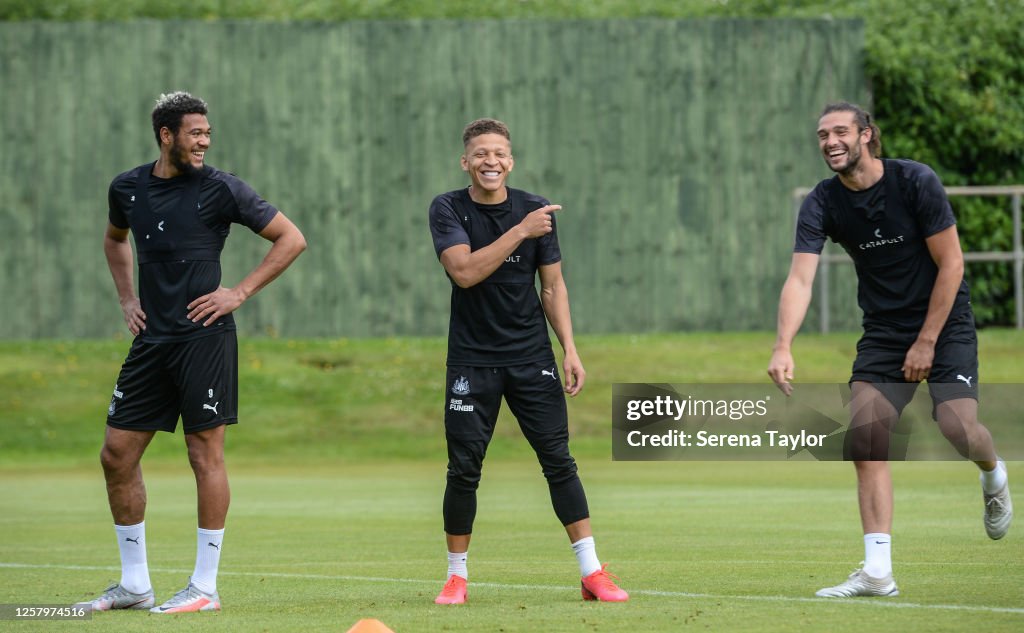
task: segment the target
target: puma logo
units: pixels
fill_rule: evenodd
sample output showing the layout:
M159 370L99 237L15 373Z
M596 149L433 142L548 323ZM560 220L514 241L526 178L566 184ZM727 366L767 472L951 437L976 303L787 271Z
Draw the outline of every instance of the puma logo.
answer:
M134 544L139 545L139 541L141 537L137 537L134 539L126 537L125 541L136 543Z
M971 387L971 381L973 378L973 376L967 377L958 374L957 377L956 375L957 380L961 380L966 383L967 387Z
M212 406L208 404L203 404L203 409L206 410L210 410L214 412L214 414L218 414L217 407L219 405L219 401L215 403Z
M208 542L208 546L213 547L218 550L219 550L219 545L212 542Z
M554 368L553 367L551 371L545 370L541 370L541 374L544 375L551 376L552 378L557 380L557 377L554 372Z

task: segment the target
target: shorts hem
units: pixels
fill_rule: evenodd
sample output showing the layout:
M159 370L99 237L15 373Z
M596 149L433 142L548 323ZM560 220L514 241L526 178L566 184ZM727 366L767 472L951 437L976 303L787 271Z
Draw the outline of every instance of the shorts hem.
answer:
M850 378L847 385L852 385L853 382L864 382L874 384L906 383L905 379L902 376L898 378L891 377L883 374L856 372Z
M238 423L237 417L233 417L229 418L225 418L186 428L182 427L185 434L191 434L208 430L220 426L232 425Z
M585 520L590 518L589 511L576 518L572 519L567 522L563 522L563 527L567 526L580 521Z
M979 397L976 392L960 391L952 393L941 393L941 390L936 390L931 392L931 396L933 400L934 404L938 404L963 399L971 399L979 402Z
M150 425L144 426L136 424L125 424L112 421L108 419L106 423L107 426L120 430L144 432L162 431L166 429L159 425Z
M169 429L159 425L149 425L143 426L136 424L125 424L107 420L107 426L120 430L144 432L162 431L174 434L177 429L177 425L173 428ZM191 426L186 429L183 427L184 434L190 434L207 430L224 425L231 425L239 423L237 417L233 417L214 421L195 426Z

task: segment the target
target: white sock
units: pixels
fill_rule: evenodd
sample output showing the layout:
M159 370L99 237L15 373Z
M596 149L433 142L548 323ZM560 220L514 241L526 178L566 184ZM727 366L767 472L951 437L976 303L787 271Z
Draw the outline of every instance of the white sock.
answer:
M145 534L145 525L144 521L134 525L126 526L114 525L119 548L122 570L120 584L128 591L139 594L149 591L152 587L148 569Z
M452 575L457 575L468 581L468 567L467 563L468 557L468 552L456 553L448 552L448 568L446 580L451 578Z
M197 528L197 551L195 567L190 582L205 593L215 593L217 588L217 576L224 532L224 529L216 530Z
M891 535L882 533L870 533L864 535L865 557L864 572L868 575L875 578L884 578L892 574L891 547Z
M983 489L986 494L995 494L1001 490L1008 480L1008 476L1005 461L999 460L995 468L990 471L981 470L980 478Z
M590 537L585 537L573 543L572 548L577 558L579 564L581 576L585 577L601 569L601 565L597 556L594 539L591 535Z

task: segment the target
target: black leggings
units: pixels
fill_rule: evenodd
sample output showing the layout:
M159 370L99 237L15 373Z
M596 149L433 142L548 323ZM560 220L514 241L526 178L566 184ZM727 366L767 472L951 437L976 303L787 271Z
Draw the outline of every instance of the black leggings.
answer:
M456 535L471 534L476 512L476 491L479 485L483 461L494 430L503 396L536 454L548 483L553 509L564 526L589 517L586 496L578 476L576 464L568 450L568 424L565 400L557 367L553 361L497 368L450 366L447 372L447 392L445 406L445 426L449 460L443 508L445 533Z

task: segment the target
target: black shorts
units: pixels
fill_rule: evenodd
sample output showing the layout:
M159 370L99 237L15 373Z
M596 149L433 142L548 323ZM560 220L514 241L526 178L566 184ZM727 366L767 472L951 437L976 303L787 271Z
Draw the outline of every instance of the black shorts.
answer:
M947 401L964 398L978 399L978 364L977 339L973 313L969 312L950 319L940 334L935 347L935 354L928 380L929 391L934 405ZM857 345L857 356L854 363L850 382L860 381L874 384L900 413L912 399L918 384L905 382L902 368L907 352L918 336L918 331L868 327Z
M237 340L235 331L227 331L178 343L146 343L136 338L121 369L108 410L107 425L125 430L174 432L180 415L185 433L194 433L237 421L237 385L238 377Z

